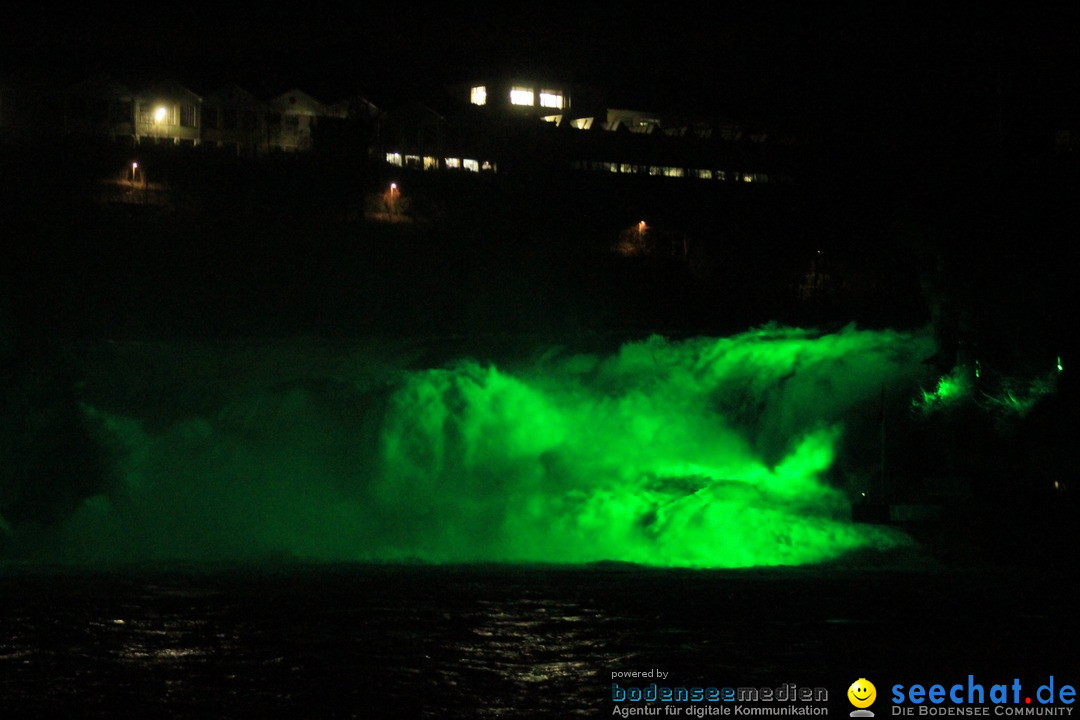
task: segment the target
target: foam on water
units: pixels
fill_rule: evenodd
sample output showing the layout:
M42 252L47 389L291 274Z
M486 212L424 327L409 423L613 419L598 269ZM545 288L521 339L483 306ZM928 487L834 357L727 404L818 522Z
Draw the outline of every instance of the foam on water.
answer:
M214 406L153 423L128 404L123 413L87 406L86 413L111 458L112 481L57 527L13 531L17 554L66 561L294 558L331 561L526 562L578 563L607 560L667 566L734 567L817 563L860 548L888 549L908 542L900 533L852 523L838 457L860 455L861 432L876 419L882 387L909 387L923 372L919 362L934 350L928 335L849 328L833 334L770 326L730 337L669 341L659 337L630 343L608 356L549 353L534 361L501 367L469 358L425 370L273 383L245 382Z

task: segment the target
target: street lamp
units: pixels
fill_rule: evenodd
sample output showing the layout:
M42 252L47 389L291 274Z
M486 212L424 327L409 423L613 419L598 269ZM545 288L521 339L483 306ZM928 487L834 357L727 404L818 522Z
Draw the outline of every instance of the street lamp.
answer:
M131 162L131 181L133 186L136 180L136 171L138 167L138 162Z

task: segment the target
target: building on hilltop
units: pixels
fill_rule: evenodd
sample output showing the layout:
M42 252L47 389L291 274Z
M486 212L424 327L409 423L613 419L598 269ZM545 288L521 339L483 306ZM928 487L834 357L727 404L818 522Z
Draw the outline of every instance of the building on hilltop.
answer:
M201 112L202 98L176 81L166 80L137 91L134 96L135 112L135 131L134 136L136 144L168 144L193 147L199 144L201 139Z
M340 108L332 109L301 90L293 88L268 101L267 130L267 145L272 150L290 152L311 150L313 146L313 135L321 118L335 114L345 117Z
M267 105L250 92L236 84L230 84L204 98L202 112L201 143L206 146L223 148L244 156L253 156L267 149Z
M62 115L64 135L96 136L115 143L133 144L135 136L133 107L134 95L129 87L106 75L96 75L67 88L62 97L63 110Z
M730 120L610 107L597 89L544 79L534 80L512 75L450 85L445 110L418 112L416 103L391 110L382 116L375 149L391 165L426 170L527 170L548 167L633 175L692 178L736 182L765 182L776 178L775 163L766 150L768 134L748 131Z
M472 82L455 85L449 88L455 99L459 102L467 96L469 105L481 109L489 115L498 114L506 118L530 118L552 123L558 126L565 122L572 123L577 119L591 116L602 111L603 104L597 91L584 85L565 83L548 79L525 78L520 76L505 76L479 79Z
M610 101L595 87L543 78L504 74L448 86L444 95L413 100L385 110L357 94L326 104L297 87L267 99L232 83L203 96L174 80L133 88L109 77L97 76L55 92L29 83L0 82L0 129L6 139L31 136L47 141L59 134L69 138L99 138L118 145L198 146L251 157L272 153L300 153L317 150L354 158L374 157L394 166L422 171L529 172L557 169L659 177L680 177L743 183L773 181L783 172L783 154L772 138L724 118L640 110Z
M367 153L378 108L357 94L333 104L324 104L296 87L265 101L233 82L203 97L175 80L167 80L133 89L109 76L95 76L59 89L44 84L6 78L0 81L0 135L6 140L34 138L45 142L58 135L74 139L97 139L120 145L204 146L250 157L273 151L292 152L313 150L323 143L328 147Z

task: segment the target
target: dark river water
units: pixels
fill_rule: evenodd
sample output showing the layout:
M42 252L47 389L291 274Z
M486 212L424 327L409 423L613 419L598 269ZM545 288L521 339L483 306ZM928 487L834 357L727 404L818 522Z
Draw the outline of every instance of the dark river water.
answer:
M1080 680L1072 571L845 568L753 571L677 571L620 567L371 567L367 566L189 567L92 571L20 566L0 572L0 704L5 718L40 717L552 718L612 716L612 673L662 670L670 686L824 687L828 692L828 715L847 716L846 689L857 678L869 678L878 685L878 717L888 714L889 689L895 684L962 682L971 674L987 684L1019 679L1029 691L1053 674L1058 684ZM650 681L617 679L621 687Z

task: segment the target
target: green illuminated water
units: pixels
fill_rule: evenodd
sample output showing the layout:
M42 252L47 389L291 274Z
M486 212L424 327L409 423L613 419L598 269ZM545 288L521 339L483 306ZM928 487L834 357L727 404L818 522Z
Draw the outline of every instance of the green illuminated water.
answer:
M538 361L498 366L469 358L421 371L386 370L323 381L264 384L249 377L215 407L164 422L88 406L87 415L113 459L113 480L57 528L20 529L14 541L24 554L67 560L299 558L330 561L557 562L625 561L659 566L736 567L823 562L861 548L889 549L908 541L895 531L850 523L849 494L836 460L853 449L853 429L875 422L883 388L911 388L924 371L919 362L934 351L927 335L852 329L825 335L797 329L764 328L731 337L634 341L608 357L549 352Z

